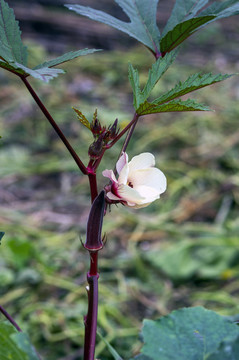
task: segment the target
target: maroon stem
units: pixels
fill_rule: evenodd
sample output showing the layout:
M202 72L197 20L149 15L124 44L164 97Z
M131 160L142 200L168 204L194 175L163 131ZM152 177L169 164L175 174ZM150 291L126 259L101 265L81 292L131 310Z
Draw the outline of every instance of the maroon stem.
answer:
M15 328L18 332L22 332L21 328L18 325L15 321L5 309L1 306L0 307L0 311L6 318ZM39 360L41 360L41 357L40 356L35 349L34 347L34 350Z
M20 77L21 79L25 85L42 112L50 123L72 156L80 170L81 170L83 174L87 174L87 170L85 166L82 162L77 154L68 141L63 133L54 120L51 115L46 108L26 78L27 77L21 76Z
M97 267L98 259L98 252L90 252L90 256L91 262L90 271L87 275L87 279L89 286L87 290L88 292L88 312L85 318L85 335L84 356L84 360L94 360L95 346L97 326L98 302L98 280L99 276ZM26 78L22 76L20 76L23 82L39 107L58 135L68 150L83 174L88 175L90 185L91 197L92 203L98 194L97 183L95 170L90 165L87 169L68 141L65 136L52 117ZM5 315L13 324L14 320L3 310L5 309L0 309Z
M109 145L107 145L107 149L112 147L130 128L130 132L132 128L134 129L138 120L139 116L137 113L135 113L133 118L129 124L121 131ZM126 138L127 139L129 135L129 133ZM130 138L132 135L131 133ZM133 134L133 131L132 132Z
M98 251L96 252L90 252L90 270L87 276L87 280L89 285L87 289L88 297L88 312L85 318L85 333L84 354L84 360L94 360L95 348L96 336L97 328L98 306L98 280L99 276L98 271Z
M84 360L94 360L95 348L96 334L97 326L98 304L98 274L96 275L90 275L90 271L87 275L87 280L89 285L88 290L88 312L86 317L85 318L85 333L84 356ZM92 252L91 255L93 254Z
M0 307L0 311L13 326L15 327L17 331L22 332L21 328L18 325L15 321L1 305Z
M126 151L127 147L132 136L137 123L140 116L136 113L135 114L133 119L134 121L127 135L123 145L121 151L120 155L124 152Z
M92 204L94 200L97 196L98 194L97 183L96 174L93 170L91 173L89 168L87 168L89 181L90 186L91 198Z
M90 257L90 270L87 275L87 279L88 285L87 289L88 299L88 310L87 314L84 319L85 327L84 357L84 360L94 360L95 348L96 336L97 328L98 306L98 280L99 276L98 271L98 251L93 252L89 251ZM88 175L90 186L91 198L92 204L97 195L98 195L96 174L90 162L87 168Z

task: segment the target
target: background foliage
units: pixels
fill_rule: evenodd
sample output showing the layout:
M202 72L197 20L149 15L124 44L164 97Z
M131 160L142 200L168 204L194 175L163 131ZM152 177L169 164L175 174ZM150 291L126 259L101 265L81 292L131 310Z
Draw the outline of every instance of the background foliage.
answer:
M104 227L108 240L105 248L101 253L100 267L101 271L100 292L99 331L118 351L124 359L139 351L141 344L138 335L143 318L155 319L183 306L201 305L225 315L234 315L238 313L239 270L238 265L238 203L239 199L238 184L238 78L231 79L197 93L197 99L215 109L216 113L190 114L167 114L148 116L142 119L127 153L132 156L144 151L150 151L156 155L157 164L168 177L168 189L161 199L145 209L134 211L121 207L112 207L112 213L107 215ZM0 230L6 232L2 240L0 262L0 302L16 319L23 329L29 333L34 344L47 359L72 360L80 356L84 330L82 318L86 311L85 274L88 268L88 261L79 239L84 236L89 207L88 181L79 174L73 162L22 86L15 77L1 71L0 118L0 145ZM81 153L84 147L83 159L87 160L87 146L91 135L78 121L71 107L80 108L90 119L97 106L100 119L108 125L118 117L122 127L130 120L133 111L130 85L127 78L128 60L143 72L142 83L146 77L152 58L142 47L134 47L122 53L116 50L83 58L63 67L69 72L48 85L32 80L52 113ZM190 40L190 46L197 46L195 52L186 47L178 61L161 80L161 87L170 89L177 81L183 81L195 71L231 73L239 71L235 56L229 57L232 46L227 33L216 23ZM45 49L33 43L30 61L35 64L40 63ZM119 148L114 148L105 158L100 170L113 167ZM107 360L112 358L99 336L96 350L97 357ZM218 44L218 52L210 52L210 42ZM155 96L160 96L160 87L156 87ZM220 52L227 45L228 52Z

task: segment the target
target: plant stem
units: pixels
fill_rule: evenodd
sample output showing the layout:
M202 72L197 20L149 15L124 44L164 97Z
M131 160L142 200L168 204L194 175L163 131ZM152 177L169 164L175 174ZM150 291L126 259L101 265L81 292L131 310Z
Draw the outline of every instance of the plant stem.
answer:
M95 346L97 326L98 304L98 280L99 276L97 267L98 261L98 252L90 252L91 265L89 273L87 275L87 280L89 285L87 289L88 293L88 312L85 318L85 335L84 356L84 360L94 360ZM75 161L77 165L84 175L88 175L90 186L92 204L98 194L97 185L96 174L94 170L90 167L86 168L68 141L65 136L52 117L28 81L24 76L20 76L21 79L37 104L60 138L68 150ZM9 320L15 327L18 325L14 324L14 320L6 313L4 309L0 308L0 309Z
M98 279L99 275L91 275L90 272L87 275L87 280L89 285L87 291L88 289L88 312L85 318L85 334L84 355L84 360L94 360L95 348L96 334L97 326L98 304ZM96 251L95 255L98 255ZM92 262L92 257L91 260Z
M133 128L134 131L134 129L139 118L139 115L136 113L135 113L133 118L129 124L121 131L109 145L107 145L107 149L111 148L128 130ZM126 138L127 139L129 135L129 133ZM133 135L131 133L130 137ZM131 132L133 133L133 131ZM130 138L128 139L130 140Z
M18 325L15 321L5 309L1 306L0 307L0 311L6 318L15 328L18 332L22 332L21 328ZM39 360L42 360L40 356L35 349L34 347L34 350Z
M0 307L0 311L13 326L15 327L17 331L22 332L21 328L18 325L15 321L1 305Z
M87 275L87 279L89 286L87 287L88 299L88 312L85 318L85 334L84 355L84 360L94 360L95 348L96 335L97 327L98 305L98 280L99 276L98 271L98 251L96 252L89 252L90 256L90 270Z
M28 81L25 76L20 76L21 79L25 85L35 101L40 109L54 129L68 150L75 161L77 165L82 172L84 174L88 174L87 169L78 156L73 148L70 144L61 130L56 123L53 118L32 87Z
M92 204L95 198L96 198L98 194L97 185L96 173L94 172L92 172L91 174L90 169L87 168L89 181L90 186L91 198Z
M121 151L120 155L124 152L126 151L127 147L132 136L137 123L139 118L139 116L136 112L134 115L133 121L134 120L133 124L129 130L123 145Z
M84 355L84 360L94 360L95 348L96 336L97 328L98 306L98 280L99 276L98 271L98 251L89 251L90 259L90 270L87 275L87 280L88 284L87 288L88 300L88 310L87 314L84 319L85 327ZM91 196L92 204L98 194L96 174L90 162L87 168L90 187ZM94 226L94 223L90 225ZM95 236L99 236L96 233Z

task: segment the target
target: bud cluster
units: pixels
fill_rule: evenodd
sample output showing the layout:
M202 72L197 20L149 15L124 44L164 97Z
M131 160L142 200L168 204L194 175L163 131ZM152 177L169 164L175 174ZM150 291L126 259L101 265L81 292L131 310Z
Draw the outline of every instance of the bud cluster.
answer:
M88 153L91 158L98 158L101 154L101 153L104 148L109 142L109 141L114 140L117 135L119 131L117 128L118 123L118 119L115 120L113 124L107 127L106 126L102 126L100 122L97 117L97 110L96 110L92 121L90 125L90 129L94 137L94 142L90 145Z

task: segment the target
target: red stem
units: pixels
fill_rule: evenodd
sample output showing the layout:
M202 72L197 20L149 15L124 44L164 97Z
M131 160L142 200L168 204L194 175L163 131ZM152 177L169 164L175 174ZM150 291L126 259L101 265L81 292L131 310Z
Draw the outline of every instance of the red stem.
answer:
M133 122L131 127L130 130L129 130L123 145L121 151L120 155L124 152L126 151L127 147L132 136L137 123L140 116L136 113L135 112L134 117L132 121Z
M98 271L97 267L98 261L98 252L90 252L90 256L91 262L90 271L87 275L87 280L89 285L88 292L88 312L85 318L85 335L84 356L84 360L94 360L95 346L97 326L98 304ZM90 185L91 197L92 203L98 194L97 185L96 174L94 169L90 166L87 169L68 141L65 136L52 117L26 78L22 76L20 77L30 93L41 110L56 132L68 150L78 166L82 173L88 175ZM9 320L14 324L14 320L2 309L0 309ZM17 326L16 324L13 326Z
M87 275L87 280L89 285L88 292L88 311L87 315L85 319L85 334L84 355L84 360L94 360L95 348L96 334L97 326L98 304L98 275L95 275L91 276L89 272Z
M137 113L135 113L133 118L129 124L119 133L111 143L107 145L107 149L111 148L131 127L132 130L132 126L134 128L138 120L139 116ZM131 134L130 138L132 136Z
M28 81L24 76L20 76L21 79L25 85L42 112L50 123L72 156L80 170L81 170L83 174L88 174L87 170L85 166L82 162L77 154L68 141L63 133L54 120L51 115L48 111L45 106L40 99Z
M5 309L1 306L0 307L0 311L6 318L15 328L18 332L22 332L21 328L18 325L15 321ZM39 360L41 360L41 357L40 356L35 349L34 347L34 350Z
M88 177L90 186L91 198L92 204L94 200L97 197L98 193L97 184L96 173L94 172L90 172L89 173L90 169L87 169L88 173Z
M90 257L90 270L87 276L87 280L89 285L87 290L88 296L88 310L87 314L84 319L85 327L84 357L84 360L94 360L95 348L96 336L97 328L98 306L98 280L99 276L98 271L98 251L94 252L89 251ZM88 175L90 186L91 198L92 204L97 195L98 195L96 174L93 169L91 162L90 162L87 168Z
M22 332L21 328L18 325L15 321L1 305L0 307L0 311L13 326L15 327L17 331Z

